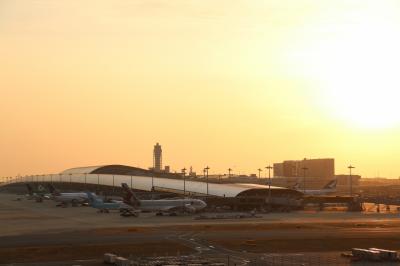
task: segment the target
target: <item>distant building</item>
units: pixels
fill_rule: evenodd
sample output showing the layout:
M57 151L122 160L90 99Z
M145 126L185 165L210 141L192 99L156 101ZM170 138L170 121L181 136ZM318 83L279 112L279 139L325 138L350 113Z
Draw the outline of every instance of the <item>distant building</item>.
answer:
M276 163L273 165L274 169L274 177L303 177L304 175L307 177L315 177L332 180L335 176L335 172L334 159L328 158L326 159L313 159L295 160L291 160L285 161L281 163Z
M350 178L349 174L343 174L339 175L336 175L335 178L336 178L338 182L337 185L339 186L343 186L347 187L350 186ZM352 186L354 187L358 187L360 184L361 176L359 175L353 175L351 176L352 182Z
M170 166L165 166L164 172L166 173L170 173Z
M153 152L153 170L156 172L161 172L162 170L162 151L161 144L160 146L158 142L154 147Z

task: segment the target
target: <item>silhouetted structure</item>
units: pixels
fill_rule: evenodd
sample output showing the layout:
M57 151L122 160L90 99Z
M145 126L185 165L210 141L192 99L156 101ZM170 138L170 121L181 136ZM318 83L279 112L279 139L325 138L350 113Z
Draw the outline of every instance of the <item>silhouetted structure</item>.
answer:
M295 160L285 161L281 163L274 163L274 177L303 177L303 169L307 167L307 177L317 177L330 180L335 178L334 159L329 158L327 159L313 159Z
M162 151L161 144L160 146L158 142L154 147L153 154L153 170L156 172L161 172L162 168Z

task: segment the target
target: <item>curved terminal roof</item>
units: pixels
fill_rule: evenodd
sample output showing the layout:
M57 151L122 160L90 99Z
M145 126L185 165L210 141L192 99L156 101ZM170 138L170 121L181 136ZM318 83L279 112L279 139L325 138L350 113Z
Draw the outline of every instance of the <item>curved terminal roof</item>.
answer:
M136 167L121 165L102 165L100 166L81 167L68 169L62 172L61 174L78 174L76 173L85 174L102 174L119 175L138 176L136 175L145 176L161 177L172 178L179 178L180 176L179 174L159 172L153 172L153 171Z
M170 174L156 173L144 169L120 165L107 165L105 166L100 166L73 168L63 171L61 175L69 175L73 177L74 182L84 182L82 178L87 178L88 182L98 183L97 178L102 185L120 186L122 182L127 184L138 190L149 191L153 189L160 191L168 191L180 194L184 194L184 186L186 194L207 195L207 189L209 195L223 197L250 196L268 196L269 186L254 184L233 183L229 184L209 183L208 184L201 179L195 181L191 180L183 180L181 176L176 174ZM271 192L274 196L278 194L297 197L302 195L302 193L292 189L281 187L271 186Z
M59 174L90 174L97 169L103 167L101 166L90 166L86 167L80 167L72 168L65 170Z

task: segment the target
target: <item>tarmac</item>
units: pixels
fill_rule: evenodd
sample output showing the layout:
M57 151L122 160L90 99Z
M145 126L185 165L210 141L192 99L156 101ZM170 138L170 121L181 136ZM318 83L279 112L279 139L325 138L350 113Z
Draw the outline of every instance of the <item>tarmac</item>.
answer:
M65 208L57 207L54 201L49 200L39 203L20 195L0 193L0 263L27 263L42 262L80 260L79 265L96 265L104 252L114 252L126 256L143 256L197 254L208 256L229 256L232 263L243 266L254 260L279 260L279 256L285 253L283 262L290 258L298 258L292 254L314 254L315 261L320 261L329 253L330 259L337 258L338 265L346 265L344 260L339 254L354 247L366 248L375 247L398 250L400 245L400 214L396 212L390 213L357 213L341 211L299 211L288 213L257 214L257 218L246 215L242 218L218 219L195 219L196 215L170 216L156 216L152 213L142 213L137 217L122 217L117 213L98 213L92 207L71 207ZM215 214L202 213L203 216L215 216ZM234 214L219 214L234 217Z

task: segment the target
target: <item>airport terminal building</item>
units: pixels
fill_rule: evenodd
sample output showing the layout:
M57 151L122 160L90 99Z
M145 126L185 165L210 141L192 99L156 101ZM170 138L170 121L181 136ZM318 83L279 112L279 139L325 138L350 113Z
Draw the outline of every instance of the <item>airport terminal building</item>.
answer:
M18 178L16 182L57 182L60 186L63 184L75 184L76 188L82 187L82 190L89 185L95 188L98 186L116 188L120 188L122 183L126 183L134 190L145 192L159 192L203 198L218 205L253 205L256 201L258 206L267 204L270 198L272 204L294 206L300 205L299 200L302 196L301 192L291 189L282 187L243 183L211 183L204 179L200 180L189 179L179 174L163 173L135 167L123 165L103 165L99 166L81 167L68 169L58 174L27 176Z

